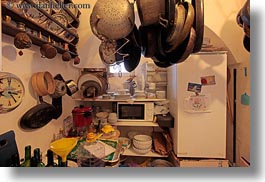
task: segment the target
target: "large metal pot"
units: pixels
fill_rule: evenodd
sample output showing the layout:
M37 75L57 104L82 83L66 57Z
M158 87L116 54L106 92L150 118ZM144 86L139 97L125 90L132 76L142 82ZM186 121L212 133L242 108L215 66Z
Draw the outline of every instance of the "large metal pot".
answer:
M160 20L161 17L165 18L165 0L137 0L136 2L139 16L141 23L142 26L146 26L155 24L159 24Z
M133 30L135 20L135 16L133 6L128 0L118 0L114 2L111 0L98 0L95 5L92 11L90 18L90 24L92 31L98 38L102 40L105 38L115 40L119 39L124 38Z

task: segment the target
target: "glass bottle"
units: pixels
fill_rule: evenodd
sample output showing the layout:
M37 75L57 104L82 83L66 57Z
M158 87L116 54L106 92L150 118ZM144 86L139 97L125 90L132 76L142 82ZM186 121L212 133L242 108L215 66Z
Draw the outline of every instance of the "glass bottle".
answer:
M61 157L59 155L58 157L58 166L56 167L68 167L68 165L67 161L65 162L63 162Z
M24 160L21 165L21 167L30 167L31 165L31 146L29 145L25 147L25 153Z
M57 165L54 161L54 155L53 150L52 152L49 148L47 151L47 162L46 167L57 167Z
M31 157L31 161L30 159L31 166L29 167L37 167L37 162L36 157L32 156L34 157Z
M18 153L16 153L12 155L11 158L11 163L10 167L20 167L20 158Z
M40 148L36 148L35 150L34 148L34 156L36 160L37 166L38 167L45 167L45 165L42 161L40 153Z

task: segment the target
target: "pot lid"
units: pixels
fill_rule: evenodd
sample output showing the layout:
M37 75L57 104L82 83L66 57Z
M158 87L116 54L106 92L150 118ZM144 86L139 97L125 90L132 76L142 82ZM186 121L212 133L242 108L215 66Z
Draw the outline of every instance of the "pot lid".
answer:
M72 113L79 113L92 112L92 107L88 106L86 106L80 105L79 107L75 107L72 111Z

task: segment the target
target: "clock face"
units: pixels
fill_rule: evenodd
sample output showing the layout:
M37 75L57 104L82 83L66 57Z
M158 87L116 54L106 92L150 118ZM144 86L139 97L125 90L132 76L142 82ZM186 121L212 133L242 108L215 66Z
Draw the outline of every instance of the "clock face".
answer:
M21 80L16 76L10 73L0 73L0 114L3 113L5 113L13 110L20 105L24 96L24 92L25 92L23 84Z

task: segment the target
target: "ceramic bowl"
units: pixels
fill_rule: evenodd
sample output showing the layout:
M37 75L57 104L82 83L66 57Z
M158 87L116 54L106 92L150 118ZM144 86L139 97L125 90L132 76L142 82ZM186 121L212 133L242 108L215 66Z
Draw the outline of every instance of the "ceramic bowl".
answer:
M144 149L140 149L136 147L134 145L132 146L134 151L139 154L145 154L151 151L152 146L148 147L150 148Z
M151 146L152 148L152 137L151 137L147 135L135 135L133 138L133 144L136 148L145 150L146 149L150 148Z

